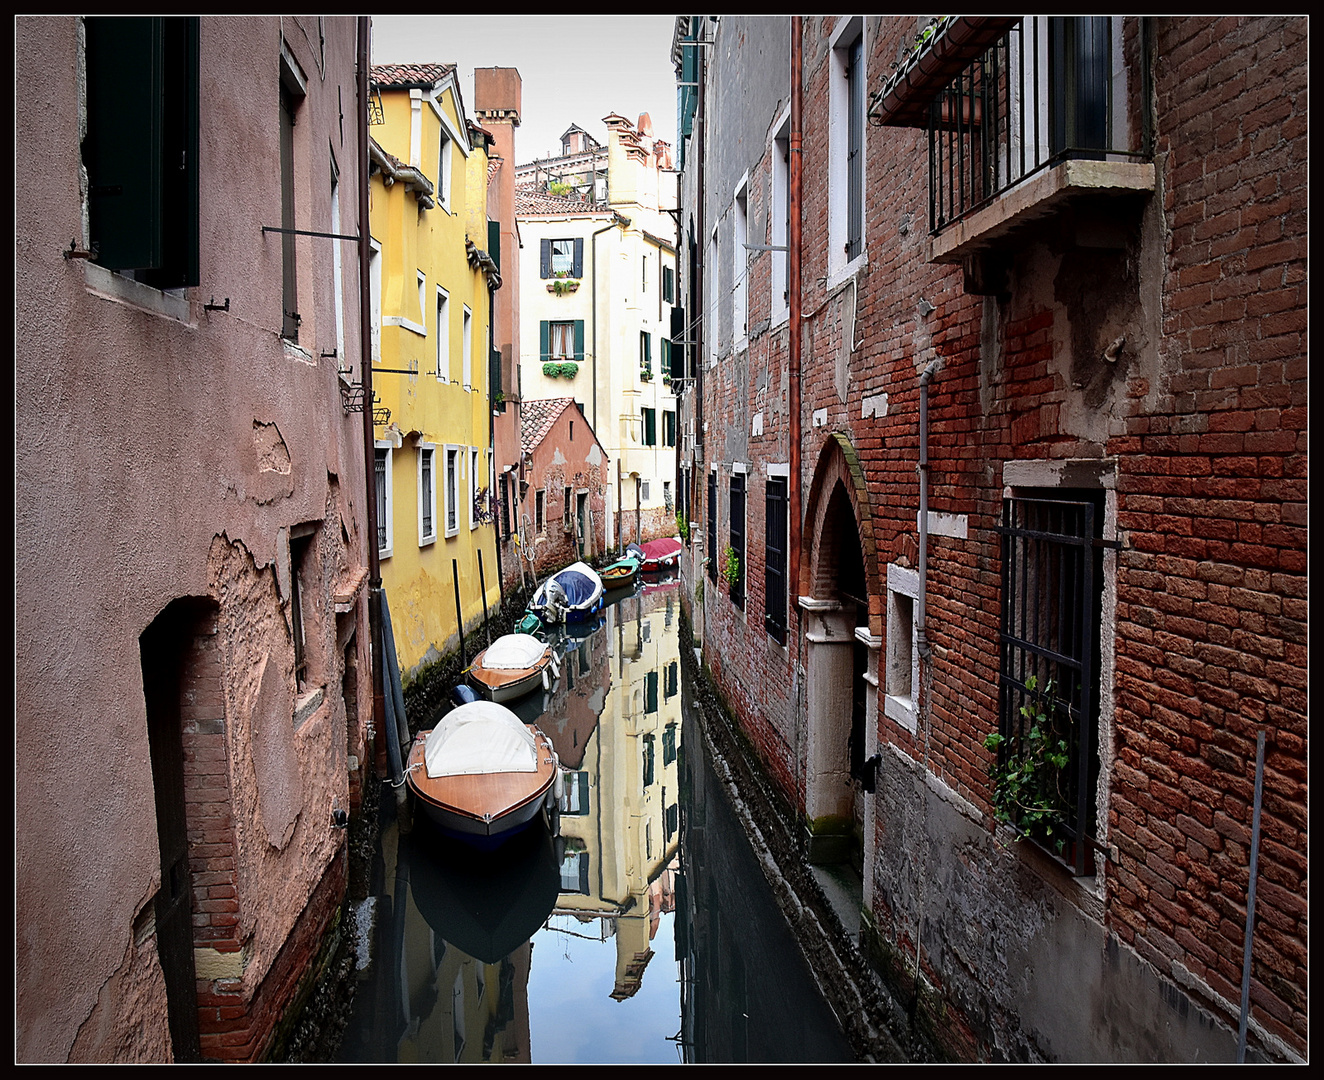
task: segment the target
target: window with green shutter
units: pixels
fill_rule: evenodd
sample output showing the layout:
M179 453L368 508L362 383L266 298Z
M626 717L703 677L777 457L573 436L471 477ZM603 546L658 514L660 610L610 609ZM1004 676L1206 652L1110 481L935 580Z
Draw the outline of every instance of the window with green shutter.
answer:
M162 290L199 285L199 237L198 114L199 22L198 18L124 17L90 17L86 19L87 131L81 150L88 177L89 240L97 252L97 264L116 272L130 272L139 281Z
M656 410L648 407L642 407L643 445L650 446L656 445Z

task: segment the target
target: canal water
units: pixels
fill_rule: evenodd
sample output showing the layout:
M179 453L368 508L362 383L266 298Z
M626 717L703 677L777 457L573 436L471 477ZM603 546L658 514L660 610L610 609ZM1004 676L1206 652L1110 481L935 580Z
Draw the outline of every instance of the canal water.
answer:
M359 971L352 1013L335 1062L513 1062L558 1064L763 1062L836 1063L855 1060L830 1010L819 995L712 767L679 658L680 583L663 579L609 601L597 619L553 634L561 675L553 685L510 705L527 722L537 722L553 740L567 781L556 822L533 826L489 856L439 834L423 814L397 813L393 798L384 795L379 845L370 896L356 910Z

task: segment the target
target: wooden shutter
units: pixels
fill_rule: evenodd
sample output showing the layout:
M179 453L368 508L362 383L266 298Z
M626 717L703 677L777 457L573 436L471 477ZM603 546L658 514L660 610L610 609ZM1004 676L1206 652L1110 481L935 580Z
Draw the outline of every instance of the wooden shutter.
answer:
M574 238L572 277L577 279L583 277L583 262L584 242L583 238Z
M547 319L540 321L540 354L541 360L544 364L551 359L550 350L550 327Z
M488 220L488 253L495 263L499 272L501 264L501 251L500 222Z
M540 242L540 277L545 279L551 277L551 239L542 239Z
M584 362L584 329L585 325L584 320L575 320L574 325L574 358L576 362Z

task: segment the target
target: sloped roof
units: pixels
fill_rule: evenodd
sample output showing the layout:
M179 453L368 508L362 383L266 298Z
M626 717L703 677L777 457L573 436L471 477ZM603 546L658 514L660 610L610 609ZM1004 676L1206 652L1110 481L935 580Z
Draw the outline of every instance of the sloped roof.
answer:
M527 454L532 453L548 434L565 409L575 404L572 396L548 399L524 400L521 406L522 423L521 428L521 443L523 451Z
M374 83L384 88L405 89L412 88L431 87L444 78L455 71L455 64L375 64L371 66L371 78Z
M609 212L606 208L595 207L580 200L553 195L532 185L525 185L517 188L515 195L515 211L518 216L546 214L551 215L603 213Z

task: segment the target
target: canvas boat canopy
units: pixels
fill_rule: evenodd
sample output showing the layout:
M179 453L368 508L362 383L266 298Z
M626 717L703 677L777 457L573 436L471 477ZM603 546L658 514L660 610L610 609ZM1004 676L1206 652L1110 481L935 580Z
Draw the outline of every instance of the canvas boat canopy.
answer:
M450 712L425 738L425 758L427 775L432 778L448 776L502 772L536 772L539 751L533 734L517 716L504 706L491 701L479 700L462 705Z
M546 643L529 634L509 634L497 638L483 654L482 663L483 668L495 670L519 670L531 668L538 664L547 650Z

